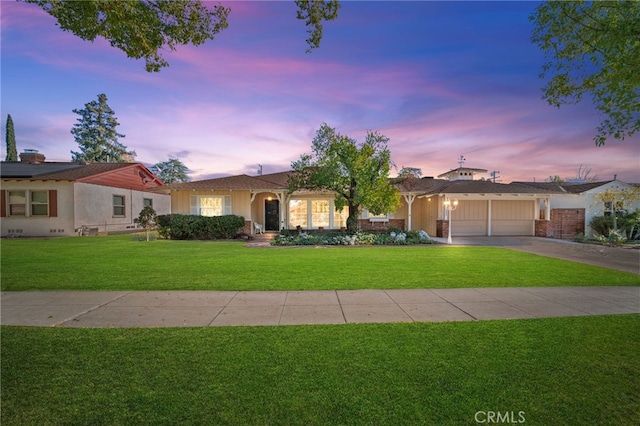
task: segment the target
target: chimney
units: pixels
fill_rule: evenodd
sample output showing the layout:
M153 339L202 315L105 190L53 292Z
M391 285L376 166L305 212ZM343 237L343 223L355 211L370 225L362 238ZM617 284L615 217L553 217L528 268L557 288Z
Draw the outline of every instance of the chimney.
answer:
M24 152L19 154L22 163L30 163L34 164L41 163L45 162L45 158L44 154L39 153L38 150L32 149L25 149Z

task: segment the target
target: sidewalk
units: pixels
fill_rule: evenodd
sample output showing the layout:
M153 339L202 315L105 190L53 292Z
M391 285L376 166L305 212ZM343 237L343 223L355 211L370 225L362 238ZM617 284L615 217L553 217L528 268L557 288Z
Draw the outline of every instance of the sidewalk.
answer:
M277 325L464 321L484 320L640 313L640 287L615 287L539 287L517 288L441 289L305 291L260 291L238 292L196 291L99 291L83 292L61 291L26 292L1 292L1 325L80 327L182 327L248 325Z

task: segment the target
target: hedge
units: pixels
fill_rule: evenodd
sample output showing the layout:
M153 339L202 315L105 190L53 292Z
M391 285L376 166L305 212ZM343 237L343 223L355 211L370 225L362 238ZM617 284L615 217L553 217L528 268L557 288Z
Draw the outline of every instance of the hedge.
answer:
M165 238L179 240L197 240L230 239L236 237L240 229L245 226L245 220L243 216L232 215L216 216L212 217L193 215L170 214L168 215L159 215L157 221L159 234Z

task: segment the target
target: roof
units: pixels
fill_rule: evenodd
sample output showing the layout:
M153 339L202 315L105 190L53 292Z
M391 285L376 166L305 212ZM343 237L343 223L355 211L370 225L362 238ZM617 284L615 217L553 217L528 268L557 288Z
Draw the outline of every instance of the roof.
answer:
M83 167L84 165L80 163L54 162L46 163L33 163L11 162L0 162L0 176L3 178L31 178L42 175L65 171Z
M160 190L281 190L287 188L288 177L291 172L280 172L252 177L245 174L217 178L205 180L189 182L171 184L163 186Z
M562 193L562 190L551 188L543 188L515 183L505 184L499 183L495 183L489 180L459 180L457 181L444 181L447 183L443 187L439 188L438 193L471 193L482 194L486 193L499 194L530 194L553 193Z
M603 181L599 182L578 183L570 182L561 182L563 183L555 182L513 182L512 184L524 185L542 189L555 190L564 193L579 194L604 185L605 185L614 181Z
M460 180L452 181L444 179L435 179L431 177L419 178L411 175L407 177L390 179L401 193L412 193L422 195L452 193L472 193L483 194L487 193L506 194L538 194L561 193L565 192L557 188L550 188L527 185L523 183L500 184L487 180ZM228 190L267 191L286 190L289 176L294 172L286 171L277 173L254 176L249 176L245 174L190 182L171 184L156 188L157 191L186 190Z
M1 162L0 177L4 179L14 178L19 179L42 180L66 180L73 181L92 176L134 165L141 165L138 163L90 163L86 164L82 163L32 163L10 162Z

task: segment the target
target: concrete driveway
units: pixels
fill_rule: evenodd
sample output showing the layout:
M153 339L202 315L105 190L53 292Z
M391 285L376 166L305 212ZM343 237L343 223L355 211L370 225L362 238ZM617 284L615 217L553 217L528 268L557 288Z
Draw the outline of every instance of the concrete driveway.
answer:
M627 248L609 247L600 245L579 243L571 241L536 237L484 237L456 237L452 239L454 245L472 245L500 247L555 258L594 265L612 269L640 274L640 248Z

